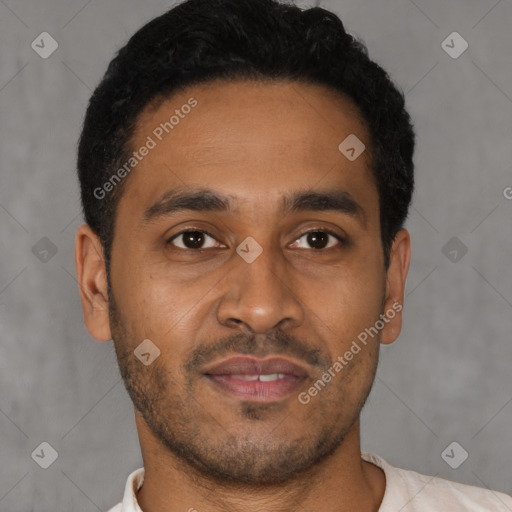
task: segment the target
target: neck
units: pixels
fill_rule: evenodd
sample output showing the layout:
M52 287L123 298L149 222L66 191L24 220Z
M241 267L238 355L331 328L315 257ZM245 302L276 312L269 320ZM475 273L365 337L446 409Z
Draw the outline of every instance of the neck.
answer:
M144 483L137 495L138 503L143 512L173 512L179 510L194 512L254 512L264 510L275 512L295 510L298 502L304 510L314 510L318 512L347 512L355 510L362 512L377 512L383 497L385 488L385 476L380 468L361 459L359 419L355 422L336 451L320 463L285 483L264 487L251 487L246 485L227 483L220 484L199 473L167 450L155 439L143 420L136 418L143 456L145 472Z

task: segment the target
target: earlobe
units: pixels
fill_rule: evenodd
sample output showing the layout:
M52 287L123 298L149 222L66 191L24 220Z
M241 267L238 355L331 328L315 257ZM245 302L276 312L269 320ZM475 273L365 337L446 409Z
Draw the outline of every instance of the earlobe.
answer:
M386 323L384 328L381 332L381 343L385 344L389 344L396 340L400 333L402 325L402 314L405 292L405 287L410 261L410 236L407 230L401 229L394 238L390 253L390 260L387 272L386 283L386 297L384 307L384 314L386 318Z
M75 262L85 323L88 331L97 341L109 341L111 337L109 317L109 303L105 263L102 246L99 238L88 225L84 223L77 231L75 242Z

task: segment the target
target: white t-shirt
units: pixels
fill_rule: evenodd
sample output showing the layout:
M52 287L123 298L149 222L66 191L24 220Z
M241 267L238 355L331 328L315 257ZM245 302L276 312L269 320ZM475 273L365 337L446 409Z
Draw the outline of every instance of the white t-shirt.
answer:
M499 492L471 486L394 467L390 465L382 458L374 454L363 452L361 457L366 461L372 463L384 471L386 479L385 494L378 512L512 512L512 497ZM136 493L142 486L144 478L144 468L139 468L131 473L127 480L123 500L107 512L142 512L137 502Z

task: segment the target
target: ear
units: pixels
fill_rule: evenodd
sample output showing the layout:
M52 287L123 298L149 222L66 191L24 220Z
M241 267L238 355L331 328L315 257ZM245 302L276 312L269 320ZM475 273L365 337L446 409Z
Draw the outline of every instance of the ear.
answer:
M390 260L386 278L386 290L384 307L385 325L381 332L381 343L386 344L390 344L398 338L402 327L402 313L406 280L409 268L411 251L410 248L410 236L407 230L401 229L394 238L390 252Z
M107 341L111 340L108 293L104 255L102 246L98 236L93 232L89 225L83 224L77 231L75 242L75 262L85 323L88 331L97 341Z

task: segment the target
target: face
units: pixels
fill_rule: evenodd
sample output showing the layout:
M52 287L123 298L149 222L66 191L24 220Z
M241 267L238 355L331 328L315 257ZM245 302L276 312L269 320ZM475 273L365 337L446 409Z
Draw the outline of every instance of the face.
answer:
M380 339L393 340L399 333L398 313L355 351L350 359L344 355L402 294L405 262L392 255L389 272L385 270L380 234L378 193L370 170L369 149L351 162L337 147L351 133L370 148L368 132L348 99L322 86L295 83L217 82L189 88L142 112L131 147L153 146L130 173L117 210L111 264L110 328L125 385L136 408L139 428L175 457L212 478L258 484L283 481L323 460L337 449L356 423L374 380ZM167 133L161 126L179 109L180 118ZM144 339L143 346L147 366L133 354ZM93 336L100 319L87 321Z

